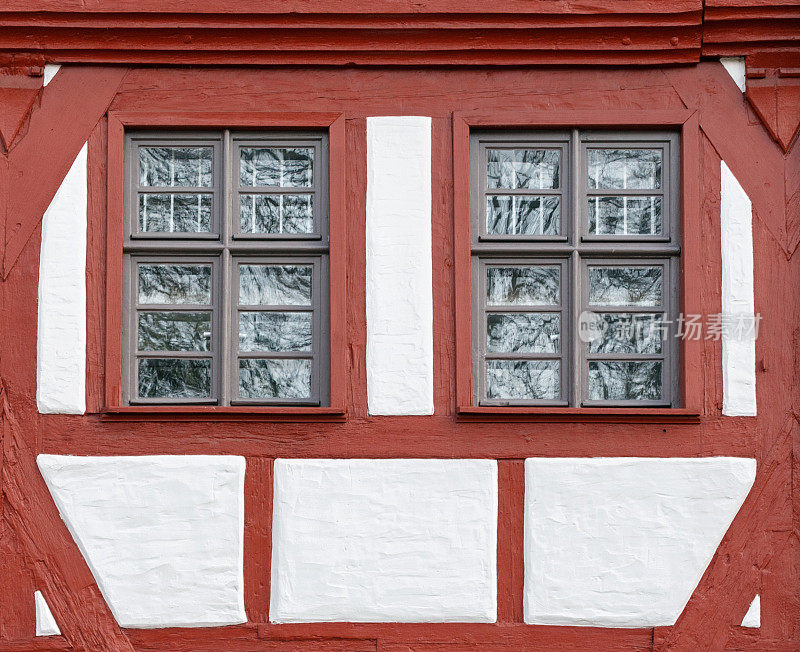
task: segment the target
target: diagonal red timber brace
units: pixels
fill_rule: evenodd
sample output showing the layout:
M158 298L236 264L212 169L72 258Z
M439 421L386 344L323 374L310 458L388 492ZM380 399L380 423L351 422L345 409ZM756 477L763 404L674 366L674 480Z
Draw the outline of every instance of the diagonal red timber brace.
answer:
M741 509L734 520L680 617L672 628L664 628L666 635L655 641L654 650L720 650L725 648L734 627L740 624L754 595L759 591L759 574L773 558L781 554L791 539L791 490L792 442L798 428L797 420L790 416L765 457L760 461L755 482Z
M61 518L47 487L37 467L34 453L20 435L18 425L10 408L4 387L0 387L0 397L3 426L3 457L2 472L3 514L5 526L12 529L65 639L76 650L132 652L134 648L127 636L120 628L104 599L87 564Z

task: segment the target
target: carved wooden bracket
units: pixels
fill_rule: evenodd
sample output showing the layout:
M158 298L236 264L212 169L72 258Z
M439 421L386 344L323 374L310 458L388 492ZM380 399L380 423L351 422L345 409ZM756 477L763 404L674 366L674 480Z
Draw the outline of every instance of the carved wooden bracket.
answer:
M784 152L788 152L794 141L800 126L800 54L794 53L752 54L746 58L747 98L771 135L779 144Z
M10 149L15 138L20 134L40 91L43 86L43 79L44 69L43 65L5 65L0 68L0 140L6 154Z

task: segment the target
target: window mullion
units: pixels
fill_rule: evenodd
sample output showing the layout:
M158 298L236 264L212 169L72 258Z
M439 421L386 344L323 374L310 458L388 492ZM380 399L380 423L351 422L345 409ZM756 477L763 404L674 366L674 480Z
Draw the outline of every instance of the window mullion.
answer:
M232 181L233 162L230 130L225 129L223 139L223 165L221 203L222 212L220 234L223 245L221 265L222 279L219 288L219 299L217 303L217 316L220 332L217 358L220 381L220 405L230 405L232 355L234 351L234 345L238 350L238 342L234 341L233 335L232 284L232 259L229 245L231 234L232 204L233 200Z
M583 348L578 338L579 318L581 311L581 263L578 251L580 246L583 182L580 157L581 145L579 129L573 129L571 133L570 148L570 176L568 182L568 190L570 194L571 236L571 243L574 248L570 257L570 266L569 285L571 314L569 320L572 332L564 339L569 347L570 363L568 367L570 395L569 404L574 407L581 406L583 356Z

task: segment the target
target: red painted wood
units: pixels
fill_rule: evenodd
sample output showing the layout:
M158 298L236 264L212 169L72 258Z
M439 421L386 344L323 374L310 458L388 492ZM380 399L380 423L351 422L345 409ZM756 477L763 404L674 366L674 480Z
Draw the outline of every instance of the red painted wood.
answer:
M125 68L88 67L74 68L63 69L41 93L40 105L31 114L27 132L9 155L9 172L12 182L8 188L7 211L10 221L7 225L5 238L4 277L8 275L23 248L40 222L45 211L76 156L107 108L125 73ZM53 129L58 124L63 126L59 129Z
M784 157L720 66L711 62L683 69L441 70L140 68L132 69L121 82L106 129L99 112L90 126L90 217L87 286L89 326L86 417L35 414L36 300L39 236L35 223L2 287L2 332L15 334L0 343L0 370L29 450L65 454L236 454L248 457L245 498L246 596L250 625L224 628L125 632L135 649L219 650L298 649L351 644L379 649L651 649L653 640L708 649L720 642L746 649L789 649L799 638L797 624L797 490L792 488L791 459L798 465L796 428L785 434L795 400L798 261L793 255L798 241L797 147ZM724 158L753 200L757 310L766 316L757 346L759 417L721 418L719 343L705 342L686 352L684 395L695 404L683 411L614 414L601 423L598 415L531 414L549 423L527 423L499 413L466 415L470 393L469 328L463 328L468 311L468 232L466 196L457 186L464 173L466 122L462 115L480 116L501 126L538 125L683 125L684 175L684 307L707 314L719 312L719 159ZM337 402L341 412L309 425L313 416L278 413L127 412L98 410L118 404L119 316L120 250L102 243L120 243L122 122L146 113L152 124L175 124L192 116L206 126L236 123L258 126L270 110L274 124L301 125L309 108L339 125L340 155L330 162L345 176L331 194L341 213L342 285L330 289L344 305L339 314L342 374ZM269 549L270 460L275 457L471 457L499 459L498 590L499 624L267 624ZM538 456L707 456L711 455L753 456L762 460L756 497L751 497L674 631L525 626L521 624L522 458ZM434 337L436 414L431 417L367 418L365 380L365 116L398 114L434 117ZM75 548L51 506L39 524L42 534L62 542L47 563L74 565ZM49 152L55 162L46 166L30 154L29 165L54 192L75 154L61 148ZM756 588L762 591L764 632L742 632L736 627ZM20 580L13 599L31 600L33 585ZM51 113L51 121L69 126L78 118ZM0 209L8 202L10 184L1 183ZM63 92L77 106L80 85ZM46 599L67 600L51 589ZM20 614L13 625L30 628ZM17 213L8 210L10 231ZM16 144L24 147L33 130Z

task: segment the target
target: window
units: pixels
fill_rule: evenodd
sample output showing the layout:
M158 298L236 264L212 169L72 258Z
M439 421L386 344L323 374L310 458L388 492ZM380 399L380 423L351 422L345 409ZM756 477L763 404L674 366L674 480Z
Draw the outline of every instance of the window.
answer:
M625 406L678 406L678 346L673 332L677 317L679 268L679 139L674 133L582 131L536 132L472 132L470 145L473 314L473 383L476 405Z
M301 405L327 405L329 390L327 139L325 134L288 132L246 133L228 132L129 133L126 137L125 189L124 300L127 311L123 321L123 399L126 404Z

